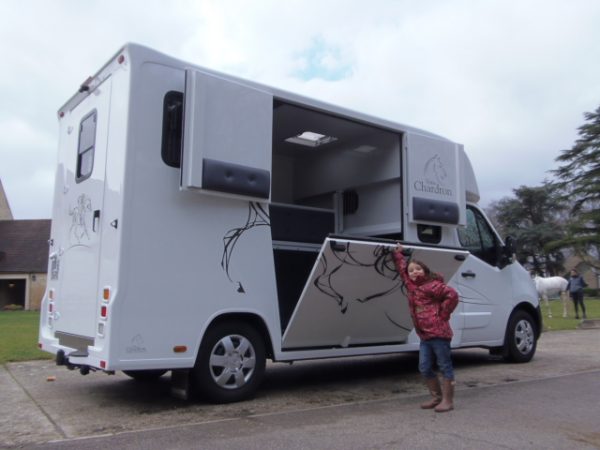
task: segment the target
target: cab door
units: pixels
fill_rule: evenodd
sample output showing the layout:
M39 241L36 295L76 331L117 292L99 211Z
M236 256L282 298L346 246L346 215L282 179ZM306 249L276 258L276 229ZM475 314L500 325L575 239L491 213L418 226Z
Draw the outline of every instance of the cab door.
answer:
M454 279L463 305L462 313L464 326L461 341L462 345L486 343L503 339L506 323L499 318L507 317L512 306L512 277L511 266L500 267L500 243L498 238L482 213L470 205L467 210L467 227L458 229L459 239L462 245L471 252Z
M283 336L283 349L356 346L367 345L404 344L413 327L408 307L405 289L393 263L391 251L396 244L352 239L327 237ZM451 279L469 253L454 249L414 247L412 258L420 260L434 268L447 279Z

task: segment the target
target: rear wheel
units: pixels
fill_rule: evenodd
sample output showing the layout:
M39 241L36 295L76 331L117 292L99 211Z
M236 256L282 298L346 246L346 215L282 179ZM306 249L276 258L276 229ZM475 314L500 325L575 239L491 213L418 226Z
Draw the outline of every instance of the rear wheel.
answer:
M521 310L515 312L511 318L507 329L507 333L505 341L505 346L504 353L506 361L521 363L530 361L533 357L535 353L537 344L537 337L536 326L530 314Z
M249 398L256 392L263 378L266 363L265 346L262 337L252 326L243 322L235 321L220 323L210 328L204 337L192 375L196 390L204 398L215 403L226 403L239 401Z
M137 381L151 381L155 380L159 378L167 372L167 370L158 369L160 370L131 370L123 371L123 373Z

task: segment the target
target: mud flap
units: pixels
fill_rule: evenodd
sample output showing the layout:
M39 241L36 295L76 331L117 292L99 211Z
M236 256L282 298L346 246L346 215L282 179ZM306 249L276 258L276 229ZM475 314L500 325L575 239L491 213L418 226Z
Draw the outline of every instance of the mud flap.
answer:
M367 345L404 344L413 327L402 281L395 269L391 252L396 244L389 242L334 238L329 237L324 243L283 336L283 349L362 346ZM469 253L462 250L426 247L412 247L407 245L406 249L412 249L412 258L422 261L449 281Z

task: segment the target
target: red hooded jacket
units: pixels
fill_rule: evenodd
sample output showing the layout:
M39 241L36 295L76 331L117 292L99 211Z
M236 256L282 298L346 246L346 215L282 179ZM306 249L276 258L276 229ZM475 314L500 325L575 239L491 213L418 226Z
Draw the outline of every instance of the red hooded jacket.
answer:
M456 291L444 283L442 279L426 279L413 281L408 276L406 259L401 252L394 252L393 255L396 268L403 280L406 287L410 311L415 330L421 340L428 340L434 338L451 339L453 335L449 322L450 316L458 304L458 295Z

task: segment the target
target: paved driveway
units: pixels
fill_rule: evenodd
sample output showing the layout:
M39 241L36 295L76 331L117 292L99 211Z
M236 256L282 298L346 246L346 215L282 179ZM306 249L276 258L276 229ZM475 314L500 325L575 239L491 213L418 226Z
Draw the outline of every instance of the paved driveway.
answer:
M110 376L99 372L83 376L47 361L8 364L0 373L0 446L25 446L52 441L55 448L76 448L84 437L87 446L99 441L98 448L106 448L106 438L114 445L126 446L127 439L132 439L139 449L141 439L148 439L143 448L165 448L163 440L173 434L181 437L187 433L193 441L193 429L201 429L206 439L216 432L209 448L244 448L241 441L235 445L236 433L251 433L258 448L278 448L265 445L254 428L259 417L265 423L289 420L279 438L296 448L288 438L309 432L304 443L311 447L346 448L403 448L376 444L376 439L364 440L375 427L381 432L390 434L390 442L399 442L396 434L417 417L424 430L446 417L446 425L453 423L470 436L465 427L485 426L506 428L510 422L512 444L519 443L525 448L538 448L535 441L522 440L544 416L556 418L575 414L569 425L545 431L557 448L600 448L600 408L598 400L600 389L600 329L543 333L535 359L527 364L506 364L490 357L485 350L467 349L454 352L457 381L457 410L443 415L417 409L424 393L416 368L416 355L409 354L296 363L292 366L277 364L269 367L264 385L255 400L229 405L211 405L174 399L169 395L169 380L167 376L154 383L139 383L121 374ZM338 420L350 427L339 436L357 435L348 443L310 430L317 416L323 422ZM441 442L414 438L410 432L406 437L418 448L433 448ZM513 422L524 411L537 411L531 416L535 423ZM502 444L504 438L499 434L479 448L488 448ZM453 438L451 448L469 448L470 444ZM579 411L577 405L597 409L595 414ZM167 448L187 448L168 439ZM560 387L574 383L570 392ZM277 437L264 435L274 445ZM494 413L494 422L485 416ZM394 417L398 424L394 426L389 417ZM584 389L582 383L593 384ZM360 423L367 427L360 432ZM264 433L271 432L265 424ZM246 441L246 448L254 448Z

